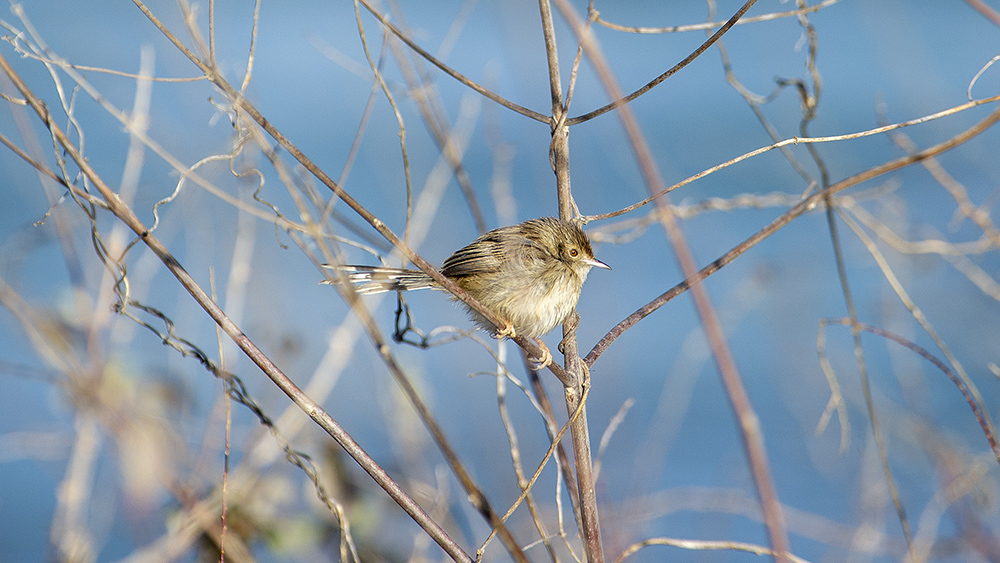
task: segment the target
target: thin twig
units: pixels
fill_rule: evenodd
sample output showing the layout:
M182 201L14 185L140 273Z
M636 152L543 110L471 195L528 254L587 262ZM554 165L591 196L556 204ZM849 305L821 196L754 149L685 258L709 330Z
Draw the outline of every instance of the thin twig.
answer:
M848 134L818 137L809 137L795 136L751 151L697 173L675 184L660 190L638 202L616 211L586 216L582 219L586 222L595 221L619 216L643 206L677 189L717 171L764 153L791 145L833 142L860 138L888 132L901 128L913 126L949 116L985 104L1000 101L1000 95L972 101L931 114L903 122L896 123Z
M545 123L551 121L548 116L521 106L504 98L473 81L447 65L423 49L402 32L398 27L393 24L382 14L377 11L365 0L358 0L381 24L413 50L434 65L456 80L491 100L529 118Z
M744 542L697 540L674 538L665 538L661 537L648 539L631 545L616 558L614 563L621 563L630 556L643 548L655 545L662 545L676 547L694 551L707 550L721 550L745 552L760 555L779 556L775 551L764 546ZM789 561L796 563L808 563L808 561L792 554L785 554Z
M529 491L528 481L525 477L518 436L508 410L506 399L507 395L506 390L507 376L501 372L496 375L498 409L504 429L507 434L511 457L511 462L519 488L525 493L525 502L540 539L553 563L558 563L558 557L532 495ZM506 367L498 361L498 371L506 371Z
M757 0L748 0L720 29L694 51L673 67L660 75L642 87L628 95L616 97L615 101L583 115L567 119L567 125L573 125L584 122L620 107L632 101L658 85L696 59L716 41L720 38L755 4ZM592 41L586 35L582 35L580 40Z
M848 317L839 319L824 319L820 321L825 325L838 325L849 326L854 325L859 329L889 339L914 352L930 362L949 378L958 389L970 407L992 450L996 460L1000 465L1000 445L996 436L990 427L984 411L967 386L944 362L924 348L909 340L893 332L865 323L853 323Z
M404 255L406 259L433 278L444 288L496 326L505 326L503 322L489 309L484 306L462 289L450 279L445 277L428 262L403 243L401 239L379 219L345 191L293 144L259 112L253 104L240 96L232 86L213 69L207 65L186 47L145 5L141 0L132 1L167 39L192 62L239 107L245 111L280 145L308 171L334 193ZM541 357L542 351L535 342L522 336L516 336L511 339L535 357ZM564 383L570 381L570 377L562 367L555 363L551 363L546 367Z
M449 164L472 216L477 232L483 234L488 230L482 209L468 173L462 161L462 154L450 141L452 134L446 111L442 107L441 99L436 84L419 64L421 58L403 56L407 52L398 41L388 41L392 35L386 34L385 37L396 59L398 67L411 92L411 99L416 103L424 123L442 154ZM457 36L460 28L455 21L448 35ZM464 2L462 11L470 11L475 2ZM401 20L403 14L397 11Z
M601 537L586 406L584 401L589 391L589 375L579 356L576 332L579 317L575 312L563 323L563 339L561 344L566 370L572 379L564 382L564 396L567 412L573 415L571 421L571 435L573 446L580 506L580 529L588 563L603 563L605 558ZM574 207L570 180L569 157L569 127L565 123L567 109L563 103L555 33L549 0L539 0L539 5L548 64L552 112L552 139L550 145L550 159L555 175L560 218L567 220L574 219Z
M403 237L404 244L410 245L410 233L413 204L413 194L409 155L406 142L407 132L402 115L389 88L371 55L363 26L359 4L355 0L356 23L364 53L371 69L393 111L399 131L399 138L404 177L406 200L406 218Z
M591 367L614 340L638 322L678 295L686 291L720 269L751 248L799 216L815 208L827 194L832 195L863 182L922 160L942 153L964 143L988 129L1000 120L1000 110L996 110L972 127L948 140L918 152L888 162L858 173L833 184L829 187L806 198L768 225L700 270L695 274L654 299L612 328L592 349L583 360Z
M530 491L554 453L566 432L572 428L580 417L585 413L586 399L590 389L585 387L583 397L577 403L577 409L569 414L569 419L560 429L555 436L532 476L522 488L522 492L501 519L504 523L513 513L516 509L527 497ZM477 560L481 560L487 546L497 532L496 527L477 550ZM588 553L588 562L593 562Z
M554 420L554 412L549 398L538 372L529 368L532 388L535 397L545 416L549 420ZM576 483L575 474L569 463L569 457L561 441L557 446L557 460L559 464L559 468L565 482L570 485ZM579 496L578 489L572 486L568 486L567 491L577 524L582 528L579 504ZM553 431L549 439L555 436ZM525 363L528 364L527 359L525 355Z
M597 23L612 30L641 34L656 34L708 30L724 26L726 22L719 21L701 22L703 23L674 26L654 27L645 27L627 26L606 21L597 14L592 19ZM823 1L808 7L782 12L777 12L741 18L736 25L774 20L816 12L839 2L841 0L823 0Z
M981 407L983 412L982 416L986 426L992 431L993 423L988 412L985 408L985 402L980 392L958 359L933 327L928 319L905 290L882 253L867 234L863 232L857 224L847 216L841 217L866 247L895 293L914 319L929 336L942 352L977 404Z
M194 299L266 375L296 404L345 449L354 459L455 561L471 561L469 555L435 522L422 509L329 414L307 396L260 350L207 294L160 241L152 235L130 208L126 207L111 189L81 155L52 118L42 101L35 96L1 54L0 67L8 76L52 134L54 138L98 190L112 212L134 232L164 264Z
M712 303L705 289L700 286L694 288L692 295L722 380L742 438L749 467L759 498L769 539L778 561L784 561L789 547L783 514L771 476L759 420L753 408ZM649 191L653 193L661 191L666 184L630 105L622 105L616 113L622 123ZM620 85L601 51L590 38L588 30L567 0L558 0L559 8L585 47L603 85L610 97L622 99ZM660 219L682 271L687 277L695 273L696 265L684 233L666 200L656 199ZM754 2L749 0L733 18L688 59L692 59L721 37Z

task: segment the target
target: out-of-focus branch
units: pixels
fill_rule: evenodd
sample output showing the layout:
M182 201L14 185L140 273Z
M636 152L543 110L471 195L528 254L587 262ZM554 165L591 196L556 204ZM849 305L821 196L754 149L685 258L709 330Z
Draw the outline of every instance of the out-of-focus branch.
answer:
M848 318L840 319L822 319L822 325L834 325L853 326L858 330L868 332L895 342L900 345L914 352L930 362L953 382L969 405L989 444L999 465L1000 463L1000 446L994 433L991 428L986 414L966 383L948 367L946 363L915 343L893 332L866 323L854 322Z
M598 15L592 18L595 23L613 30L639 34L651 34L674 33L693 31L705 31L720 27L728 22L712 21L685 25L656 27L647 27L627 26L607 21ZM777 12L741 18L736 25L774 20L787 17L792 17L817 12L831 5L838 3L841 0L822 0L824 1L802 8L781 12Z
M405 511L456 561L471 562L471 558L367 453L331 416L296 386L241 330L194 280L174 257L95 171L54 121L44 103L36 97L1 54L0 69L5 72L60 145L100 193L111 212L132 230L162 262L194 299L260 369L297 405L344 448L358 463L390 496Z
M759 231L694 274L648 303L622 321L601 338L583 360L590 366L606 351L610 344L628 329L666 303L697 284L799 216L815 208L824 198L871 179L945 152L971 139L1000 121L1000 108L969 129L939 144L864 171L839 181L801 201L785 213Z
M666 187L635 203L615 211L585 216L586 221L595 221L619 216L639 208L677 189L720 170L772 150L785 148L792 145L822 143L850 140L890 132L898 129L925 123L955 114L982 105L1000 101L1000 95L972 101L937 112L910 120L886 125L862 131L840 135L813 137L796 136L780 140L770 145L758 148L706 169L670 186Z
M550 121L548 116L521 106L504 98L473 81L450 67L419 46L383 15L364 0L356 0L368 11L388 30L421 56L453 78L487 98L505 107L530 118L544 123Z
M971 7L977 11L987 19L996 25L1000 27L1000 12L998 12L991 7L982 0L965 0Z
M254 105L244 98L214 69L210 67L193 53L166 28L141 0L132 0L136 5L167 39L202 71L210 81L222 90L235 104L249 115L294 158L307 170L335 194L402 253L406 259L433 278L443 287L460 300L467 304L496 326L505 326L503 322L491 311L438 271L428 262L410 248L379 219L366 209L296 147L259 112ZM542 357L542 351L535 342L522 336L516 336L511 339L534 357ZM558 378L565 383L570 381L569 374L560 366L552 362L547 368Z
M692 295L743 441L748 465L759 497L769 539L777 561L786 561L790 550L783 514L772 479L759 420L753 408L711 300L706 290L700 286L694 289ZM665 182L639 124L630 106L624 104L628 97L621 98L621 89L616 77L595 42L575 11L566 0L558 0L558 6L581 41L610 97L624 100L616 113L621 120L650 193L664 191ZM685 235L666 198L656 199L660 219L684 276L690 277L697 269ZM749 0L728 22L687 59L692 60L716 41L753 5L754 0Z

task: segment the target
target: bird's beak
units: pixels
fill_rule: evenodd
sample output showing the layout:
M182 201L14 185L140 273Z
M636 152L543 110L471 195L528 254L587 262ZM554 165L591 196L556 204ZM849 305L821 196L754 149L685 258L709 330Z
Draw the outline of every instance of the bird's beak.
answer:
M589 258L585 260L585 263L593 267L597 267L605 269L611 270L611 267L601 261L594 258Z

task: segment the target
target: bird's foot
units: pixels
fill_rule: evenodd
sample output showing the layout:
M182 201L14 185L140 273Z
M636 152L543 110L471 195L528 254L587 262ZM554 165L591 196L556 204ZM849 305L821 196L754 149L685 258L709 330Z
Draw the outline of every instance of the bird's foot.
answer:
M512 324L508 322L502 327L497 328L493 334L493 338L497 339L508 338L513 338L517 336L516 332Z
M540 371L552 363L552 355L545 343L536 337L535 341L541 350L541 358L531 357L526 358L531 365L534 371Z

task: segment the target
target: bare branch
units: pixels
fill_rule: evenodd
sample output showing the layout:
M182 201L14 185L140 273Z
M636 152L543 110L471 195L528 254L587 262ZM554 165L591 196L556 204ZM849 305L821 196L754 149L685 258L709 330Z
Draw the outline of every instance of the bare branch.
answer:
M456 561L471 561L470 557L448 535L375 461L332 417L302 391L256 346L195 281L157 238L149 233L147 228L138 218L118 197L81 155L52 118L45 106L28 88L1 54L0 68L4 71L66 152L101 194L111 212L130 228L164 264L194 299L233 340L243 351L279 388L352 456L359 464L390 496L405 511Z
M485 88L447 65L420 47L384 16L376 10L366 0L355 0L362 5L387 29L414 51L453 78L491 100L505 107L532 119L545 123L549 123L549 117L512 102Z
M756 0L748 0L721 28L700 46L673 67L634 92L616 100L602 107L582 115L567 119L567 125L573 125L587 121L624 105L644 94L689 64L702 54L735 25L738 20L752 7ZM581 40L592 41L585 36Z
M605 352L610 344L628 329L666 303L714 273L797 217L813 209L828 195L833 195L850 187L887 173L937 155L962 144L983 132L1000 120L1000 110L993 112L973 127L946 141L919 152L880 165L854 175L835 183L803 200L777 219L690 277L650 302L619 323L600 340L583 360L590 366Z

